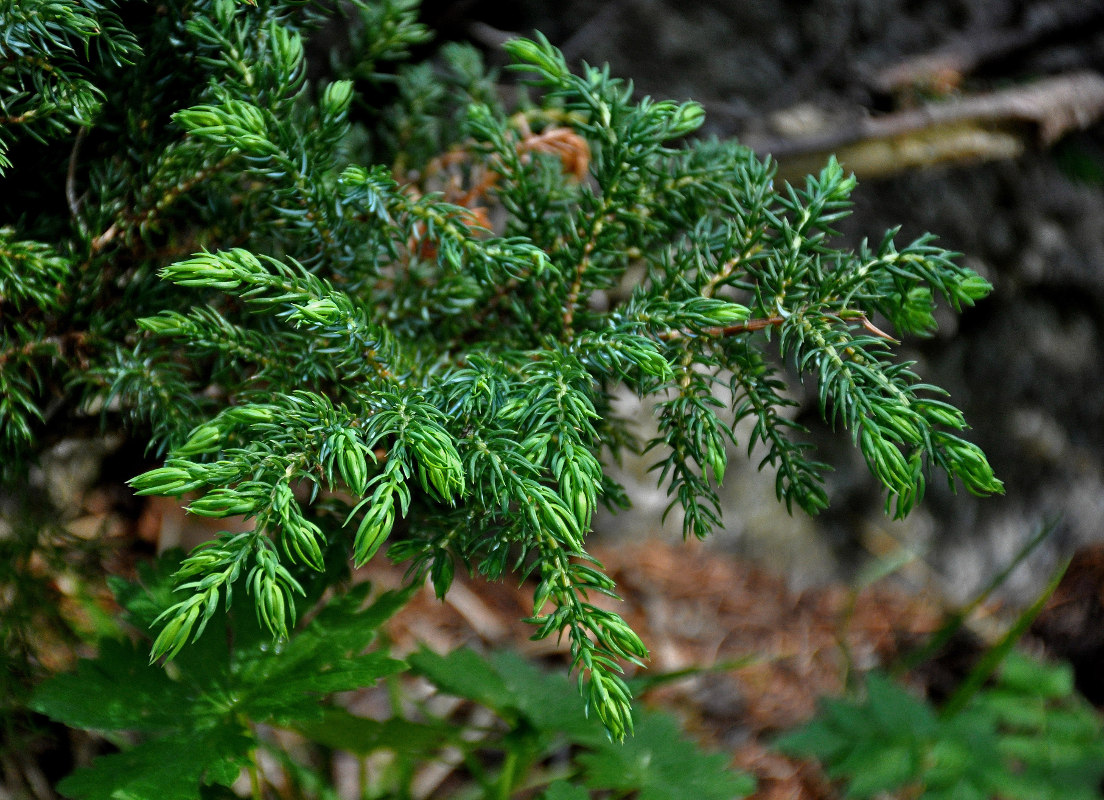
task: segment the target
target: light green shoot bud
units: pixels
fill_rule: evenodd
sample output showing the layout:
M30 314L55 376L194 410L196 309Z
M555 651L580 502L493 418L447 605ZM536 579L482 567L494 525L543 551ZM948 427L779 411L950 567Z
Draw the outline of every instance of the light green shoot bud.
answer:
M353 83L348 80L339 80L328 85L323 95L322 105L326 113L332 117L340 117L347 112L352 99Z

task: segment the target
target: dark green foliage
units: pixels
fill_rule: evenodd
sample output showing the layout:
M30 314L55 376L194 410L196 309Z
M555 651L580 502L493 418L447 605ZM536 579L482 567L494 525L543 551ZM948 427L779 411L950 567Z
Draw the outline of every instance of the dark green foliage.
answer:
M833 159L802 187L774 186L773 168L736 143L689 140L704 118L698 104L635 99L630 85L588 65L575 75L547 40L514 40L505 46L533 96L506 110L475 50L451 45L435 64L395 65L427 37L407 0L329 6L282 0L174 0L127 3L122 17L106 4L30 0L0 5L0 29L13 57L1 62L0 138L9 148L13 181L41 175L28 193L6 192L0 236L0 443L5 481L14 488L44 441L89 418L124 429L166 460L132 481L138 493L184 496L193 515L251 518L252 531L220 535L185 558L177 575L179 593L157 610L153 657L185 658L234 599L249 598L262 628L277 642L292 636L306 584L337 561L366 562L384 547L444 595L457 567L496 577L512 571L537 580L531 618L536 636L566 638L589 707L617 740L633 729L622 664L646 659L646 646L618 615L592 603L594 594L615 595L615 587L584 545L598 502L621 506L625 493L605 474L601 448L637 447L612 409L616 391L633 391L655 405L660 435L646 444L688 535L706 536L721 520L718 494L736 423L754 421L747 447L764 446L763 464L778 470L778 499L814 513L827 504L823 472L786 410L793 402L779 360L815 386L824 419L849 431L898 516L918 503L933 469L978 494L1002 489L978 448L962 439L964 417L895 357L894 341L874 320L902 335L930 334L937 300L959 310L985 295L990 286L925 237L901 247L888 234L877 248L838 249L832 225L845 215L855 182ZM308 63L305 43L326 17L348 12L352 35L329 63ZM719 385L734 390L730 409L714 396ZM366 107L366 96L390 97L386 108Z
M279 648L273 648L240 606L229 618L230 626L215 625L169 668L148 663L148 644L109 639L101 642L97 659L81 661L75 673L58 675L40 685L31 700L31 707L67 725L104 732L140 732L144 737L123 752L104 756L62 781L58 788L66 797L94 800L120 797L199 799L201 784L231 784L250 763L255 749L265 744L256 727L261 724L291 727L321 719L326 710L321 701L331 694L370 685L405 666L378 650L369 650L380 625L405 602L407 593L381 595L370 605L363 605L369 586L364 583L324 607L314 620ZM145 587L117 582L117 594L131 622L147 628L151 608L157 608L174 569L144 570Z
M69 133L77 126L89 125L96 119L106 98L104 92L92 78L95 72L107 66L130 64L140 51L134 35L126 29L113 9L114 2L86 2L78 4L67 0L3 0L0 4L0 51L5 56L0 64L0 175L11 163L6 154L12 139L25 135L40 140Z
M968 705L954 713L942 714L879 674L867 675L865 700L825 700L819 716L805 727L782 738L778 744L783 750L818 757L832 778L846 779L847 797L870 798L908 788L908 796L933 800L986 800L994 796L1014 800L1098 799L1099 785L1104 773L1104 727L1099 716L1075 693L1069 667L1048 665L1014 652L1007 656L994 686L980 690Z
M635 735L622 744L611 742L600 724L581 715L570 683L560 676L548 675L515 655L503 652L487 660L471 651L458 650L443 657L424 651L410 658L411 665L446 692L475 700L496 712L510 726L504 745L514 762L510 768L520 779L532 763L538 763L566 744L576 752L572 760L572 777L552 784L544 796L549 800L560 797L591 797L589 790L612 790L615 796L630 795L646 800L661 800L682 796L713 800L726 800L746 796L754 790L754 780L728 769L726 755L706 753L683 738L673 717L651 712L636 715Z
M375 643L378 629L408 598L410 592L384 593L364 605L371 586L361 583L323 607L311 623L295 633L279 648L272 648L250 620L249 602L236 602L226 629L212 627L170 665L149 665L145 646L126 639L104 639L97 659L80 661L76 672L54 676L39 687L31 701L32 708L70 726L111 733L125 743L121 752L103 756L58 784L59 792L77 800L126 797L198 800L207 785L230 785L243 769L259 781L256 751L265 750L289 760L264 729L283 728L318 746L365 756L386 751L396 760L377 796L409 796L413 768L441 755L442 747L462 748L474 780L489 798L507 798L522 789L557 781L549 789L553 798L568 785L590 798L590 791L612 789L646 798L668 797L680 787L693 790L695 797L729 800L749 794L754 784L748 777L728 770L726 756L706 754L682 738L673 719L649 712L637 721L637 736L626 746L611 742L600 721L584 716L573 685L564 675L550 675L515 655L503 652L489 659L463 648L443 657L424 650L409 657L410 667L444 692L476 703L493 712L498 721L490 730L417 712L405 717L397 704L394 717L381 721L352 714L330 696L369 685L406 668ZM144 569L142 585L116 581L116 591L130 621L143 629L169 587L173 569L168 558L156 569ZM548 761L568 758L569 768L545 772ZM309 763L288 768L289 774L311 775Z
M645 713L638 724L635 736L619 747L607 744L600 752L582 754L579 760L586 770L587 782L592 787L611 790L615 793L636 791L640 800L660 800L680 796L699 798L703 800L729 800L749 794L754 790L754 782L745 776L735 775L726 771L727 756L720 754L705 754L681 737L676 721L669 716Z

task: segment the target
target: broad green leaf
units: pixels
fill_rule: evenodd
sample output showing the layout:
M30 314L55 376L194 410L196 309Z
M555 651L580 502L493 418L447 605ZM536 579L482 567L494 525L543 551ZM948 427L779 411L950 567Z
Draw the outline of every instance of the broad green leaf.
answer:
M123 752L99 757L88 767L79 770L59 783L58 792L74 800L199 800L201 783L230 783L236 778L255 742L235 727L220 726L206 730L181 732L172 736L148 741Z
M983 749L972 745L969 740L951 735L945 735L932 745L927 754L928 767L925 773L925 777L929 784L936 786L948 786L962 783L964 775L970 771L981 755L986 754Z
M1013 650L1005 659L996 680L999 685L1024 694L1056 699L1071 696L1074 690L1073 671L1067 664L1055 665L1047 664L1041 661L1029 659Z
M148 629L159 614L179 599L174 593L173 575L184 558L184 552L179 549L170 549L152 562L140 562L137 567L138 581L130 581L114 576L108 578L109 585L117 601L127 612L132 623L143 630Z
M823 717L818 717L798 728L787 733L775 740L774 747L784 753L815 757L825 761L832 761L850 746L849 740L839 734L838 730L827 723Z
M847 796L870 798L914 786L923 800L979 800L997 796L1011 800L1086 800L1099 797L1098 787L1104 774L1104 743L1101 719L1079 698L1065 695L1065 669L1028 661L1024 655L1014 654L1010 673L1013 679L979 691L965 708L938 718L929 706L877 674L868 675L865 701L833 700L822 703L820 716L776 743L785 751L818 756L832 777L847 779Z
M317 711L317 701L323 695L371 686L381 678L402 671L406 665L379 652L362 653L375 640L379 626L406 603L412 589L384 593L366 608L361 606L371 587L364 583L332 601L305 630L296 634L284 645L255 650L239 661L232 680L241 699L241 710L261 718L309 715Z
M369 605L364 606L364 602L371 588L370 584L360 584L335 597L304 630L287 643L280 654L285 661L308 660L318 658L338 658L345 655L359 653L375 641L379 627L396 613L406 604L417 587L409 586L397 591L384 592Z
M693 798L697 800L731 800L749 795L755 788L754 778L728 768L729 758L722 754L708 753L684 738L675 720L669 716L645 711L636 723L634 736L626 738L623 744L607 743L596 751L580 754L579 759L585 770L586 784L592 788L626 792L637 791L638 800L670 800L674 798Z
M872 798L882 793L897 789L916 780L920 771L919 752L908 742L898 740L879 747L855 747L847 757L831 767L828 773L834 777L850 776L847 797Z
M356 716L338 707L325 708L316 719L298 721L292 726L308 739L326 746L365 756L383 748L426 758L459 737L462 729L442 721L417 722L396 717L381 721Z
M926 739L936 733L938 721L930 706L881 674L874 672L867 676L866 687L868 696L866 704L873 721L888 734L911 740Z
M35 710L73 727L97 730L164 730L176 727L193 712L196 696L188 687L169 678L161 666L149 664L146 649L126 641L103 640L97 659L82 659L73 673L56 675L39 686L31 698L30 705Z
M595 746L605 743L607 738L604 728L593 718L588 718L580 706L576 687L565 675L545 671L514 652L502 651L491 655L491 665L506 688L514 696L517 709L536 730L566 734L572 742Z
M924 800L991 800L990 793L971 783L960 781L953 785L926 790L922 796Z
M324 695L370 687L382 678L403 671L407 665L380 652L375 652L334 663L302 661L292 663L285 669L279 663L280 655L271 657L276 663L275 668L249 673L249 682L241 681L236 689L241 698L235 706L237 711L260 721L274 720L287 722L301 716L312 717L320 710L318 704Z
M541 800L589 800L591 794L584 788L561 780L550 784L547 789L541 796Z
M486 659L468 648L460 648L442 656L424 647L407 658L408 663L446 693L475 701L503 715L513 716L510 712L517 709L517 698L512 690Z
M578 701L577 689L564 675L548 673L516 654L508 651L498 652L486 658L467 648L459 648L442 657L424 649L409 658L411 665L446 692L481 703L511 722L525 721L535 732L548 736L562 735L576 743L596 746L608 740L603 728L596 720L587 717Z

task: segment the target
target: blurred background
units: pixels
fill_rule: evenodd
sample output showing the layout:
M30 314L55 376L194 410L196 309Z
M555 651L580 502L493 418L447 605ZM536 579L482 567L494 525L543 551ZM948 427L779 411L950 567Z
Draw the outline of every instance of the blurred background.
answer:
M638 96L699 100L708 111L704 134L736 138L779 161L781 178L796 180L835 152L860 181L853 215L841 226L846 242L878 241L887 228L899 225L902 243L929 231L995 286L993 295L959 317L946 312L933 339L905 341L903 351L924 379L949 389L1006 487L1006 496L986 499L951 493L940 476L930 481L926 502L903 523L885 517L882 497L848 438L820 425L814 403L806 403L800 415L836 470L830 477L831 508L815 520L787 513L774 500L773 475L756 473L757 459L734 449L725 486L725 529L710 546L755 557L800 588L852 575L872 558L916 557L904 575L942 590L952 601L966 599L1006 564L1045 523L1054 522L1054 532L1010 578L1003 590L1006 598L1029 602L1060 558L1104 538L1104 369L1101 347L1104 299L1104 3L1097 0L770 0L608 0L604 2L428 2L422 16L445 39L474 41L492 63L502 63L499 42L540 29L572 62L609 63L613 74L633 80ZM635 510L600 522L604 536L679 535L678 520L658 527L667 500L645 473L648 464L629 461L623 475L637 497ZM647 436L648 412L640 410L641 431Z

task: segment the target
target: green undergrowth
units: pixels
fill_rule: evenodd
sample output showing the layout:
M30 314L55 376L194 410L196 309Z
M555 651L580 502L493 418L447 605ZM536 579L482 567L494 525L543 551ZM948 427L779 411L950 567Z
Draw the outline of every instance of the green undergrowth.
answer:
M862 699L825 700L816 719L776 743L785 752L817 757L824 765L828 775L843 782L846 797L877 799L891 794L926 800L1088 800L1099 798L1104 771L1104 721L1075 691L1069 666L1054 666L1013 651L1006 657L992 684L979 690L961 709L943 713L879 672L867 674Z
M361 583L322 605L311 620L276 648L256 625L247 603L238 603L223 623L212 626L165 668L148 666L146 644L132 635L148 628L171 589L171 577L179 563L180 553L142 570L139 583L114 582L115 594L124 611L124 631L99 643L99 655L40 685L30 700L31 708L71 727L99 732L120 750L100 756L59 783L58 792L77 800L111 800L126 796L182 800L223 795L244 773L259 793L265 780L265 755L277 762L298 796L324 796L334 752L346 752L377 765L363 780L358 796L366 798L410 797L422 767L448 763L468 787L454 796L483 798L629 796L657 800L688 792L703 800L722 800L749 795L755 782L728 768L728 756L706 752L683 737L673 716L636 709L634 737L621 744L612 742L599 720L584 714L571 681L507 651L485 656L467 648L440 655L423 648L403 659L392 657L379 629L409 598L411 590L372 593L370 584ZM387 683L390 712L382 719L352 713L349 693ZM447 714L420 700L409 681L416 676L467 704ZM474 714L477 705L490 715Z

